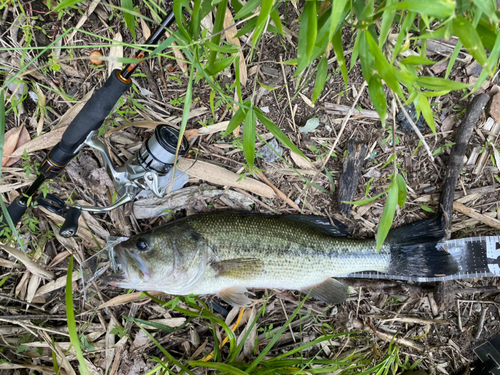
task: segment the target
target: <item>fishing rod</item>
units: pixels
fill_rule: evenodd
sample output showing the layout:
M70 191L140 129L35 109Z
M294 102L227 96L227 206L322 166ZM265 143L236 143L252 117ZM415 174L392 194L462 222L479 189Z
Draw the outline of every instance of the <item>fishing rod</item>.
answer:
M77 233L78 221L82 211L99 212L107 212L133 200L140 190L149 189L158 197L162 197L167 189L161 187L161 177L167 175L175 161L175 156L179 138L179 131L170 125L160 125L156 128L153 136L145 141L135 156L128 160L123 167L114 167L106 147L101 141L93 137L120 98L132 85L132 76L135 71L144 61L129 64L122 69L115 69L101 88L87 102L65 131L60 142L52 148L40 166L38 176L30 187L10 204L7 211L15 227L26 211L31 201L45 181L58 175L86 144L101 152L106 169L112 180L116 190L121 198L108 207L97 207L74 205L68 209L63 200L52 194L37 198L37 204L65 218L59 234L65 237L70 237ZM146 46L134 55L134 59L144 59L150 52L149 47L155 45L175 19L174 13L170 12L146 42ZM179 155L184 155L190 146L184 136L181 141ZM4 213L0 226L0 232L9 224Z

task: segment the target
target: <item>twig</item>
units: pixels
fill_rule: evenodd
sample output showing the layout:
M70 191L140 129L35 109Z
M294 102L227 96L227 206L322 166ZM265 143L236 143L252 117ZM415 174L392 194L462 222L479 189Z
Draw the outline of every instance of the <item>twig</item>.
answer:
M494 218L479 213L473 209L468 207L463 204L459 202L453 202L453 209L468 216L481 222L495 229L500 230L500 221Z
M368 330L366 331L374 333L377 337L378 337L388 342L394 342L398 344L410 347L419 351L423 351L424 350L424 346L414 341L407 339L403 338L399 338L379 331Z
M458 327L461 332L463 329L462 321L461 316L460 306L460 302L461 301L457 300L457 304L458 320Z
M427 143L426 142L424 137L415 124L402 104L398 96L396 94L395 96L396 100L397 100L400 107L400 108L410 124L422 143L430 158L432 162L434 162L434 158L430 149Z
M286 318L288 322L288 316L285 308L281 298L279 300ZM296 340L293 331L292 327L290 325L288 326L294 343L296 343Z
M287 80L283 63L281 54L280 56L280 65L281 65L284 82L287 95L289 106L291 114L294 131L298 130L297 129L295 122L294 116L294 112L291 103L291 101L288 87Z
M488 310L488 308L483 307L480 318L478 323L478 327L477 332L475 336L476 341L477 340L479 339L483 329L484 325L485 318Z
M298 211L300 211L300 207L294 202L284 194L284 193L271 183L271 181L267 179L267 178L261 171L257 171L257 174L273 191L290 206Z

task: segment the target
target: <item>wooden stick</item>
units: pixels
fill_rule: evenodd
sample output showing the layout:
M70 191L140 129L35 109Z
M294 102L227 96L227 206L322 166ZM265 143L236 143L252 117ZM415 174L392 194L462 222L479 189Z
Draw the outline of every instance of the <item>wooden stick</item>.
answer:
M294 202L284 194L284 193L271 183L271 181L260 171L258 171L257 174L274 192L290 206L298 211L300 211L300 207Z
M500 231L500 221L494 218L479 213L473 209L468 207L463 204L458 202L453 202L453 209L483 223Z

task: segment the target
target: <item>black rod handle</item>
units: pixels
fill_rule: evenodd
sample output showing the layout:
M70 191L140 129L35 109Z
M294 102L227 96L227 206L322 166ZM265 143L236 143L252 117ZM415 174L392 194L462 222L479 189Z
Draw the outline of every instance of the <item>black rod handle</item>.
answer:
M19 222L21 218L27 210L27 205L22 202L20 196L13 201L7 209L9 215L11 219L14 226ZM5 213L0 213L2 216L2 220L0 223L0 232L2 232L5 227L9 227L6 217Z

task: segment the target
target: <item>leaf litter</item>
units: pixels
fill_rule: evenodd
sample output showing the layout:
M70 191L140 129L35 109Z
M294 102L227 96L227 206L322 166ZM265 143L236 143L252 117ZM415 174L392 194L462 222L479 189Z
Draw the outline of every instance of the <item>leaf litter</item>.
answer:
M360 354L359 361L373 362L372 348L387 354L396 334L400 348L399 356L421 361L420 369L445 373L457 370L472 360L471 349L499 332L498 281L494 279L471 279L451 282L452 304L440 300L433 284L343 279L352 295L344 305L333 307L311 300L301 305L301 297L287 292L266 290L256 293L254 306L245 312L235 333L237 344L245 343L236 360L251 363L298 308L300 313L266 354L271 359L310 343L301 354L308 358L336 360ZM65 319L64 292L69 254L90 256L104 245L107 235L123 235L106 215L89 215L81 221L78 237L69 244L49 234L62 219L38 207L36 214L41 235L31 236L32 247L26 255L21 250L3 247L0 302L4 305L0 329L4 338L4 358L9 362L0 364L0 369L29 369L53 373L51 342L43 330L56 338L55 351L61 366L71 373L68 362L77 370L75 352L70 350ZM184 311L196 311L192 300L154 293L150 296L107 288L93 292L87 301L81 301L81 285L75 270L72 286L79 335L86 338L84 349L88 366L96 373L108 370L113 374L145 373L159 365L154 359L166 357L130 317L160 324L171 329L152 329L154 339L177 359L201 360L213 351L228 333L204 317L189 317ZM281 159L270 165L256 161L268 183L251 176L242 179L244 158L239 148L221 135L232 115L223 109L215 111L214 125L201 126L211 120L209 87L195 86L196 103L188 127L198 131L192 147L199 155L198 160L182 159L178 166L190 174L190 190L199 189L202 180L222 188L194 200L192 194L170 209L178 215L233 207L228 202L255 202L253 209L265 212L298 213L287 201L305 200L307 204L299 207L303 214L337 215L336 200L320 189L312 189L304 196L304 177L285 170L315 168L305 159L286 148ZM269 116L316 166L322 165L334 144L334 152L325 167L335 177L342 169L342 156L348 140L357 135L367 136L370 150L355 199L374 196L387 189L391 169L385 165L390 155L391 134L382 128L367 93L363 93L339 140L342 120L350 108L357 91L345 91L342 77L334 75L329 78L324 96L316 101L314 108L303 100L313 97L314 84L306 84L298 96L289 98L284 87L262 91L258 106L271 108ZM33 162L41 162L45 151L57 143L67 125L96 88L102 85L111 66L108 60L101 70L89 68L84 61L65 63L86 74L82 78L62 72L54 74L62 88L78 100L70 105L60 93L38 86L56 115L49 111L41 128L20 126L35 138L23 145L12 138L9 152L20 158L26 149ZM135 114L124 113L123 109L133 107L132 97L107 120L109 148L117 164L129 157L157 122L180 124L183 110L175 104L187 86L186 78L178 71L170 71L152 63L156 83L163 97L154 99L172 106L170 116L135 108ZM396 150L410 190L407 205L396 212L395 227L427 216L420 207L425 204L436 211L437 203L433 199L446 169L446 150L431 162L414 137L396 132ZM485 222L487 216L497 221L497 147L493 139L493 160L489 159L479 175L472 175L475 164L467 165L458 186L469 200L462 203L471 218L454 213L453 220L456 238L496 234ZM88 168L90 157L98 168L104 167L98 155L80 153L74 163L80 177L66 173L65 179L56 179L51 185L51 190L68 201L79 199L87 204L109 204L112 197L101 181L92 183ZM433 151L450 142L445 133L454 128L449 116L457 116L466 103L457 93L451 93L434 102L438 132L436 138L427 127L423 134ZM383 212L383 205L375 202L369 206L353 206L354 220L349 220L358 235L372 236ZM274 35L263 35L262 65L281 72L280 57L291 60L295 46L285 49ZM124 220L123 229L133 234L158 225L165 219L149 217L137 220L126 207L116 211ZM3 181L9 181L10 191L2 190L4 201L10 202L16 195L19 161L3 171ZM117 21L100 18L97 13L106 10L98 4L81 28L85 30L96 30L105 24L119 28ZM27 104L26 111L18 120L8 116L6 129L14 133L18 124L28 124L35 111ZM244 46L240 58L240 70L250 72L257 64L245 58L251 52L245 37L241 37ZM315 345L315 340L333 332L361 331L365 333L334 338ZM360 90L362 82L358 65L348 74L353 88ZM454 46L445 51L428 43L429 58L452 53ZM485 143L480 131L484 118L471 139L471 145L481 148ZM177 60L162 57L163 66L179 64L182 72L184 56L177 50ZM90 44L100 42L92 35L77 33L69 45L74 45L77 38ZM36 22L47 31L57 25L57 19L46 14L46 20ZM133 141L124 145L109 136L117 129ZM306 126L310 118L318 118L318 125L306 134L294 129ZM320 171L316 185L332 191L327 175ZM291 94L295 93L293 71L288 70L284 76ZM458 66L449 76L457 80L469 79ZM150 82L140 77L136 82L151 93L155 92ZM74 50L74 57L86 56L92 49ZM213 315L224 317L228 307L224 305ZM219 350L224 359L230 355L228 345ZM483 326L480 339L474 339L481 319ZM465 59L458 62L464 67L469 64L468 54L461 52ZM46 13L44 6L34 2L33 9ZM297 24L289 25L291 36L298 33ZM475 189L491 188L492 192L475 194ZM245 87L243 96L252 94L252 87ZM123 40L132 42L128 32L123 32ZM296 18L297 14L289 7L288 16ZM388 126L393 126L391 113L387 118ZM5 298L16 294L19 301ZM493 89L497 82L491 82L487 90ZM283 194L281 199L271 185ZM226 15L225 23L234 22ZM161 305L151 297L161 298ZM266 132L258 125L259 134ZM232 192L225 195L223 187ZM351 36L345 34L346 44Z

